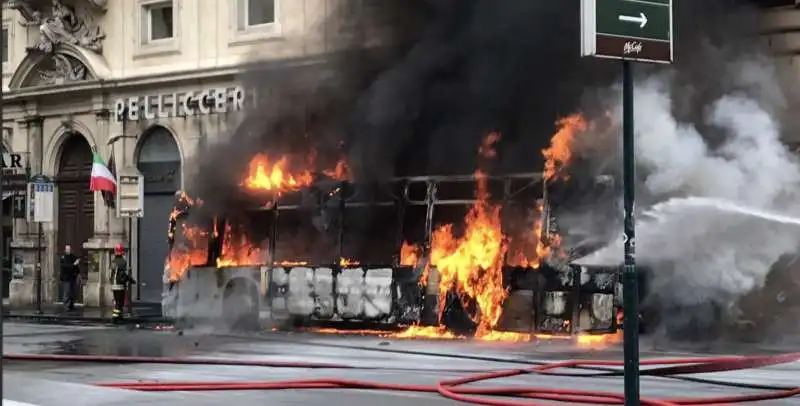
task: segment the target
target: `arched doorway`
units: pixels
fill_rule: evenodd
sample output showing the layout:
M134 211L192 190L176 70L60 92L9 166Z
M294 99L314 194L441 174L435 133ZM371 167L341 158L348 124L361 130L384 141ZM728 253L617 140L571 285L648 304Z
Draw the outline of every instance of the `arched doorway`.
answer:
M84 137L77 133L71 133L63 144L56 179L58 196L57 243L56 251L60 252L65 245L70 245L75 255L82 259L81 264L81 270L85 281L87 257L82 244L92 237L94 229L94 196L89 188L90 182L91 169L93 160L91 148ZM76 302L82 302L82 288L76 292ZM59 299L64 296L59 285Z
M140 141L137 157L138 170L144 175L144 217L138 221L138 279L140 286L137 297L138 302L160 303L163 283L164 262L168 254L168 247L166 235L168 218L174 204L174 193L180 189L181 179L181 156L174 137L170 131L160 126L153 126L145 133Z

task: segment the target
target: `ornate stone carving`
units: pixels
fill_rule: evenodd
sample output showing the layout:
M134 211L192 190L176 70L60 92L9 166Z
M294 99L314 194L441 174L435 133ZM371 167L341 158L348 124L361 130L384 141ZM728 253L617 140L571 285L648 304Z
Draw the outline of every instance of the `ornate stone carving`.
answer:
M31 20L36 18L35 14L38 14L39 18L51 7L50 0L3 0L3 4L7 6L8 8L18 10L26 20ZM84 2L92 9L102 12L107 11L108 4L108 0L73 0L72 4Z
M81 9L79 14L74 7L64 4L63 0L52 0L50 6L46 8L42 0L8 0L9 6L20 11L28 21L20 23L24 26L39 26L40 36L37 42L27 48L29 52L37 52L52 53L59 44L66 43L88 49L98 53L102 53L102 40L106 37L95 23L88 8ZM88 0L89 5L93 8L104 10L106 6L106 0Z
M106 11L107 9L108 0L86 0L90 5L94 7L103 11Z
M25 20L30 20L36 17L34 16L41 13L41 7L44 2L40 0L3 0L3 4L9 8L19 11Z
M80 62L68 56L56 53L50 56L52 63L47 67L39 70L40 81L37 85L51 84L55 85L69 82L86 80L87 74L86 67Z

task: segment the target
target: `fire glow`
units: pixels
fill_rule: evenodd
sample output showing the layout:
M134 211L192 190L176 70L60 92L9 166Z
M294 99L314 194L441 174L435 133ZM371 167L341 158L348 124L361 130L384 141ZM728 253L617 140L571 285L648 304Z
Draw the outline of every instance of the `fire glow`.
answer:
M478 328L473 338L488 341L520 341L562 339L556 336L497 331L508 292L503 283L503 266L506 262L536 270L545 259L553 255L562 255L559 235L548 235L542 222L543 203L537 202L534 216L536 220L532 228L522 236L511 239L502 232L500 212L503 206L491 202L485 173L479 169L475 174L477 199L463 220L463 232L456 234L454 224L441 225L432 232L429 253L423 247L404 242L400 248L399 265L425 267L420 284L426 284L429 273L435 269L439 276L439 316L442 315L446 294L451 291L456 292L461 298L475 303L477 310L472 317ZM285 191L300 190L311 185L319 174L338 180L351 179L349 169L343 160L336 163L333 169L315 171L307 170L293 171L290 157L271 158L266 154L257 154L251 160L240 186L249 191L265 193L271 199ZM587 129L587 124L581 115L573 115L557 121L558 129L549 147L541 151L545 159L544 180L557 178L568 179L564 170L572 158L571 148L576 134ZM181 246L173 248L167 261L171 281L178 281L188 268L206 264L209 235L193 227L183 225L180 229L184 241ZM257 265L267 263L269 256L266 247L257 247L244 236L236 236L227 225L223 233L221 254L217 260L217 267ZM379 335L392 338L451 339L464 339L443 327L412 326L401 332ZM578 336L575 343L582 348L600 348L620 341L618 334L596 336L592 335ZM501 137L493 132L487 136L478 151L482 159L489 160L496 156L494 145ZM309 264L304 261L283 261L275 266L300 266ZM341 258L339 264L343 267L359 265L357 260ZM307 168L314 168L315 153L306 158ZM186 197L188 204L201 204ZM216 238L219 230L213 230Z
M309 186L315 181L315 175L311 170L305 169L293 173L290 169L291 160L289 156L284 156L272 161L266 153L255 154L248 164L248 173L240 185L251 191L273 192L277 194L290 190L298 190ZM324 169L319 172L331 179L345 180L350 178L350 171L345 161L341 160L331 169ZM312 152L305 160L307 168L311 168L315 165L316 153Z

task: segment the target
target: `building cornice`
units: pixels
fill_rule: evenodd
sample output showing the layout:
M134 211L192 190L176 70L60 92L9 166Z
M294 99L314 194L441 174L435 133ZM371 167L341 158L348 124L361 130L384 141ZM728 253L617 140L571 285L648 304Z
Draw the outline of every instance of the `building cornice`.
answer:
M198 69L190 71L152 74L115 79L100 79L66 83L54 86L40 86L21 88L3 92L3 101L10 104L37 99L45 96L71 97L83 95L88 95L99 92L123 92L140 87L156 87L161 85L180 86L186 83L230 79L256 69L263 69L268 70L277 69L307 67L323 64L328 60L328 56L316 56L276 61L267 63L245 64L233 67Z

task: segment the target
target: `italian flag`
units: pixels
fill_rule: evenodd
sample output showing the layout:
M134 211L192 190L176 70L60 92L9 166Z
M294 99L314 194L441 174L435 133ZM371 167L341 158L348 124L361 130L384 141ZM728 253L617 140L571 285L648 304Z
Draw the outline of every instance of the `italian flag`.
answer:
M115 176L109 168L105 164L101 156L97 152L93 152L93 163L91 172L90 189L93 193L97 191L104 192L108 192L112 194L116 194L116 181Z

